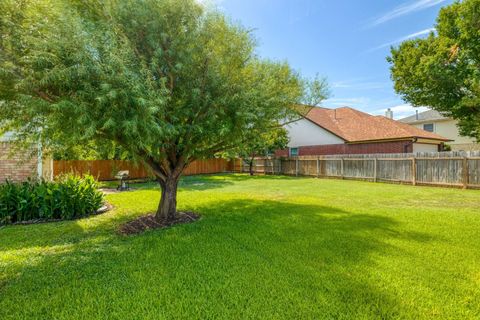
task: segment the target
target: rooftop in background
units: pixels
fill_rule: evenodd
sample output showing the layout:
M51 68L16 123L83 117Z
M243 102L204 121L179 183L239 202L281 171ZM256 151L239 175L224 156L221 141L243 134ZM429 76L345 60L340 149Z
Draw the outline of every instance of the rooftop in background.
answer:
M397 120L403 123L409 123L407 124L418 123L428 121L445 120L449 118L444 116L441 113L435 110L429 110L422 112L418 112L414 115L401 119Z
M316 124L348 142L378 141L381 140L393 140L407 138L418 138L435 140L440 141L451 141L439 135L416 128L404 123L393 120L383 116L374 116L349 107L343 107L335 109L330 109L318 107L313 107L305 117Z

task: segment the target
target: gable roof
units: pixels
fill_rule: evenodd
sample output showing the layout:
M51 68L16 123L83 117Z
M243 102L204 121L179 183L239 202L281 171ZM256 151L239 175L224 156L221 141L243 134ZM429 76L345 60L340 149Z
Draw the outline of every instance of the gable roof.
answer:
M428 111L421 112L417 114L401 119L398 121L405 123L412 123L428 121L443 120L448 119L448 117L443 116L441 113L435 110L426 110Z
M374 116L348 107L344 107L333 109L314 107L307 113L306 118L321 127L327 130L348 142L360 142L376 140L394 140L404 138L421 138L442 141L450 141L450 140L434 133L431 133L391 119L381 116Z

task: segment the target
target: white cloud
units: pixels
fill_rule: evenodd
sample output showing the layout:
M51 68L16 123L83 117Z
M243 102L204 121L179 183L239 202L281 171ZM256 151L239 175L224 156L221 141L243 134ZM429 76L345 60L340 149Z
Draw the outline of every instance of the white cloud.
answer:
M366 112L370 112L373 110L378 110L384 106L388 106L395 105L395 103L398 103L398 99L373 99L369 97L363 96L356 97L346 97L332 98L325 100L322 104L323 106L333 108L343 107L346 106Z
M344 81L340 81L334 82L331 85L332 88L346 88L354 90L365 90L382 89L387 88L392 84L385 82L366 81L358 80L348 80Z
M429 29L422 30L397 39L393 41L385 43L379 46L367 50L367 52L371 52L391 46L402 42L407 40L412 39L430 34L430 33L435 31L435 28L427 28Z
M393 113L394 117L396 120L404 118L415 114L416 110L418 110L418 112L423 112L429 110L427 107L414 107L408 104L401 104L403 105L399 105L390 107ZM378 109L372 112L372 114L377 115L384 115L388 108L381 108L383 109Z
M373 20L367 27L373 27L385 23L389 21L408 14L426 9L442 3L448 0L416 0L416 1L405 3L401 5L396 7L392 10Z
M328 108L337 108L346 106L369 113L373 115L384 115L388 108L389 108L393 111L394 119L398 120L415 114L416 110L422 112L430 109L426 107L414 107L408 104L398 104L398 100L380 99L373 99L366 97L355 97L351 98L333 98L327 100L321 105Z
M333 108L348 106L355 108L360 109L367 107L370 103L371 99L364 97L355 97L353 98L331 98L326 100L321 104L325 106Z

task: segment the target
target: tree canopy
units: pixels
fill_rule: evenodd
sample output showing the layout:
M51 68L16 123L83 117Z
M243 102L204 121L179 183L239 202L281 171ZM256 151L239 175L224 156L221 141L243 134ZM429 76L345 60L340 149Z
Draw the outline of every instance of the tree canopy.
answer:
M261 133L252 134L243 145L239 146L238 150L233 154L247 161L250 175L254 175L253 165L256 157L264 157L269 155L278 150L284 149L288 146L289 139L287 130L283 127L280 127Z
M91 143L113 143L150 167L162 187L162 197L157 214L160 219L172 219L176 211L176 190L179 177L186 166L195 159L209 157L238 147L253 133L265 133L283 121L290 121L299 115L294 106L302 102L317 103L324 97L325 89L321 82L307 82L286 63L261 59L256 53L256 40L247 29L231 21L219 12L208 10L194 0L3 0L0 4L0 113L0 122L4 129L13 129L23 138L41 139L44 145L54 148Z
M391 76L395 83L395 90L403 97L405 101L415 106L428 106L446 115L459 120L459 127L462 134L480 139L480 0L463 0L441 9L436 25L436 33L432 32L427 38L404 41L398 48L393 48L388 60L391 64Z

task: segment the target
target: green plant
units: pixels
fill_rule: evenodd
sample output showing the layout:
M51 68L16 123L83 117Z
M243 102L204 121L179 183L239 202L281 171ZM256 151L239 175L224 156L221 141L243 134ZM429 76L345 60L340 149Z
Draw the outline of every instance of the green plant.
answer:
M72 219L88 215L94 213L99 209L103 202L103 194L97 190L98 185L94 178L88 175L83 178L69 174L59 177L54 182L31 180L21 183L13 183L8 181L4 184L0 186L0 224L4 224L39 219L43 220L54 219Z

